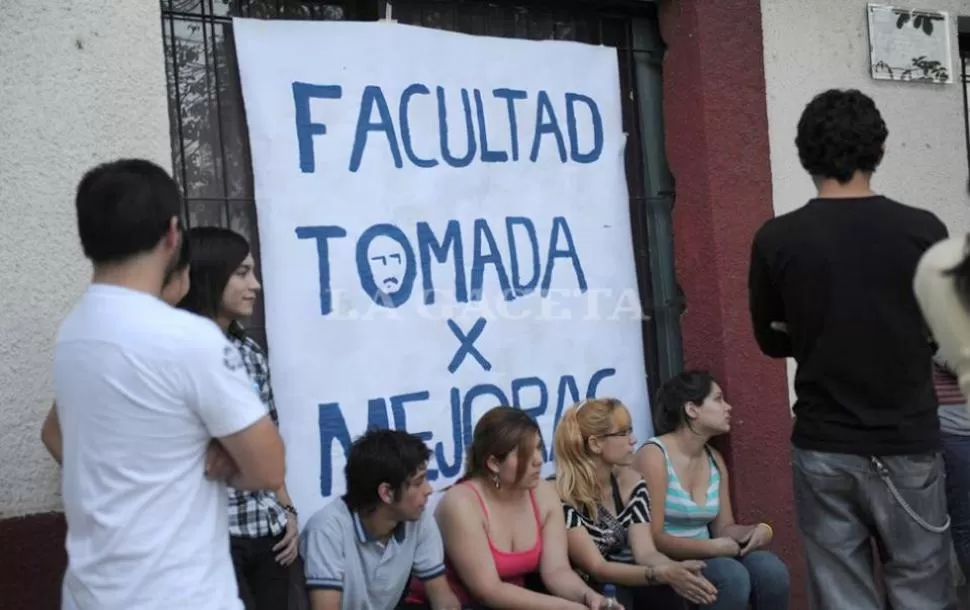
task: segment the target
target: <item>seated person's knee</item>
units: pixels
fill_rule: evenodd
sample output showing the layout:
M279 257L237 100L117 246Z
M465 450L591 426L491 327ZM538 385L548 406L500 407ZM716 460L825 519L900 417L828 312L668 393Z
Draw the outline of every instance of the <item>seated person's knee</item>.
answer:
M747 610L751 591L751 578L747 569L742 563L732 558L720 557L708 560L703 572L708 579L717 589L717 600L720 607L726 610Z
M753 586L757 589L768 588L779 591L787 591L790 587L790 576L788 568L782 560L772 552L764 550L758 550L745 557L742 561L749 573Z

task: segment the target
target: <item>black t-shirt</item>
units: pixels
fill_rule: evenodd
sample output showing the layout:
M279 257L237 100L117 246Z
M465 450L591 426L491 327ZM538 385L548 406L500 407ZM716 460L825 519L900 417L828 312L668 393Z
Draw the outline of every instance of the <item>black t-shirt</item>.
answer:
M762 351L772 357L792 357L797 361L794 445L802 449L865 455L891 455L935 451L941 445L931 367L933 349L911 285L917 264L926 249L947 236L946 227L932 212L906 206L881 196L853 199L813 199L805 207L768 221L756 234L752 248L749 281L749 299L755 334ZM787 324L787 334L771 328L772 321Z

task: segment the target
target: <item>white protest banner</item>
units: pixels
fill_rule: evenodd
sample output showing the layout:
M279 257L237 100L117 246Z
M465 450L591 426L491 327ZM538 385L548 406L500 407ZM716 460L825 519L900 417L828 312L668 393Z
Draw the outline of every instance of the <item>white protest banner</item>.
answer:
M238 18L233 22L252 152L273 386L287 449L289 490L302 514L308 515L345 490L343 471L349 443L370 426L389 426L421 434L434 454L428 472L437 490L455 481L462 471L466 447L478 416L500 403L518 406L535 417L551 452L554 427L564 409L588 396L615 396L630 406L638 438L651 432L625 172L616 50L569 42L540 42L480 37L388 23L258 21Z

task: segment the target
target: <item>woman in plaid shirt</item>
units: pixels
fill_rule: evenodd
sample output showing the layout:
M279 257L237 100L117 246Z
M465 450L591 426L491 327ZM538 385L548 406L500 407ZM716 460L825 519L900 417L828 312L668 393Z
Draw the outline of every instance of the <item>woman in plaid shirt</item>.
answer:
M274 422L278 423L270 382L270 375L266 357L261 347L245 334L239 320L251 316L261 286L255 275L255 264L247 239L230 230L216 227L197 227L189 231L191 257L190 290L178 306L211 319L219 325L239 351L241 361L253 382L253 390L259 394ZM241 598L247 610L278 610L287 608L288 600L290 566L298 555L298 529L297 514L284 486L277 490L245 491L229 488L229 524L231 540L231 552Z

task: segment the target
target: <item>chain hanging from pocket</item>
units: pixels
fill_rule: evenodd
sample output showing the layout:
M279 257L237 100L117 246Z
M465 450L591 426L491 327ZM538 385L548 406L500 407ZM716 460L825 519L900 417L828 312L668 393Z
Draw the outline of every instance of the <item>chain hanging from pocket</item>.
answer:
M886 483L890 492L907 514L923 528L932 533L944 533L949 529L951 522L948 513L943 526L935 526L931 525L921 518L908 503L904 500L891 479L889 470L881 460L877 457L871 455L870 460L872 465L882 480Z

